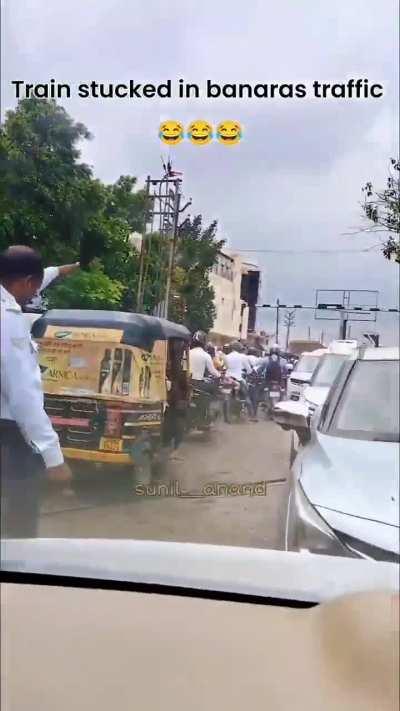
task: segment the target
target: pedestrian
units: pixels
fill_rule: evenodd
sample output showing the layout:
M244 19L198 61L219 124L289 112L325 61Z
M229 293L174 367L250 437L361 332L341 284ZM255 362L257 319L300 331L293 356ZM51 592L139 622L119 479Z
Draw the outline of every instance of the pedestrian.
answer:
M50 266L45 268L43 272L43 278L41 284L27 304L24 305L24 310L28 312L35 312L40 311L43 307L43 298L42 293L52 282L61 277L67 276L73 273L80 268L80 262L72 264L57 266Z
M31 538L37 535L41 485L45 474L53 481L66 482L71 479L71 472L63 457L58 437L44 409L41 375L37 357L37 347L31 338L28 324L21 308L37 293L43 281L44 271L40 255L31 248L23 246L12 246L0 255L1 331L1 396L0 419L1 495L1 533L4 538Z

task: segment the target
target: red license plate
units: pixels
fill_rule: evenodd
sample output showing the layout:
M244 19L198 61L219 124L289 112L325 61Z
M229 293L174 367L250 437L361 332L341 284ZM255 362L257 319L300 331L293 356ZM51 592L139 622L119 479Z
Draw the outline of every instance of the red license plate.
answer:
M89 427L90 423L90 420L85 418L67 418L59 416L50 416L51 422L55 425L75 426L78 427Z

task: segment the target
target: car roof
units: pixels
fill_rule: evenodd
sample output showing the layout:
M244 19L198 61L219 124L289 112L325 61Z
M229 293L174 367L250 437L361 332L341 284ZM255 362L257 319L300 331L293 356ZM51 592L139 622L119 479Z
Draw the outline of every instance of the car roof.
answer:
M360 348L359 357L364 360L399 360L399 347L393 347L380 347L376 348L370 347L364 349Z

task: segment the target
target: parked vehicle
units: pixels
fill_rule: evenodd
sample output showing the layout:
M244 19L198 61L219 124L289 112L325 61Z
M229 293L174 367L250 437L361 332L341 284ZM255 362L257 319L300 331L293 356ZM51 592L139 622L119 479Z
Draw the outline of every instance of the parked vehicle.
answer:
M299 400L300 397L304 388L310 381L322 355L326 353L326 349L325 348L303 353L289 375L287 383L287 395L290 400Z
M108 465L134 466L136 475L142 480L148 480L162 440L166 409L174 406L173 396L178 383L183 397L188 397L181 385L188 380L187 358L190 334L183 326L158 318L130 313L103 311L51 310L33 324L32 335L38 341L46 409L59 436L65 457L70 460Z
M302 397L309 406L311 411L323 404L329 392L331 386L339 372L344 362L348 359L356 356L358 346L357 341L334 341L330 343L325 354L322 355L309 383L304 389L302 393Z
M359 352L356 358L348 360L342 367L324 404L311 416L303 402L292 403L292 412L275 408L274 419L285 428L294 429L298 434L301 444L293 465L286 526L286 549L399 562L399 405L398 401L399 377L399 348L370 348Z

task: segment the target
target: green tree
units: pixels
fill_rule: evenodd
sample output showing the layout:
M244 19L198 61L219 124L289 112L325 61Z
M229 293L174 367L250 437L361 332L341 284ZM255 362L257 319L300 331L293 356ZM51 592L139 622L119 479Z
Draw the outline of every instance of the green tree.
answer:
M47 299L49 308L103 309L108 310L117 310L122 302L126 288L121 282L106 275L100 263L95 263L89 270L77 272L63 282L49 290Z
M32 98L22 100L14 111L7 112L6 119L0 131L0 165L2 196L2 215L0 223L0 244L2 248L12 243L23 243L39 247L45 260L53 262L70 261L78 257L81 232L90 217L98 209L100 197L98 183L93 181L90 168L83 163L78 162L80 155L77 145L83 139L90 139L90 134L83 124L74 122L63 108L54 102Z
M366 183L363 189L364 197L363 210L366 218L374 224L363 231L375 233L385 233L386 237L382 243L382 249L384 256L388 259L394 258L396 262L400 263L400 245L399 241L400 225L400 161L392 158L390 161L390 169L385 189L376 190L371 182Z
M207 228L203 229L202 218L200 214L190 220L185 220L179 235L177 254L177 266L173 284L171 304L171 317L175 320L185 324L192 332L198 329L208 332L212 328L215 317L214 293L209 280L209 271L215 263L218 253L224 244L224 240L216 240L217 222L212 222Z
M136 191L136 178L122 175L114 185L106 185L94 178L89 167L79 161L78 143L91 137L86 127L73 121L64 110L51 100L27 99L20 102L15 110L7 113L6 119L0 130L0 250L16 242L38 247L46 264L58 264L80 260L85 269L96 256L103 268L103 277L122 283L121 300L115 307L132 307L137 280L138 256L129 244L129 233L142 228L145 204L144 191ZM81 304L94 300L84 290L93 288L91 279L80 279L73 283L81 297ZM66 297L71 290L62 291L58 289L54 292L66 306ZM115 303L113 298L106 303Z

